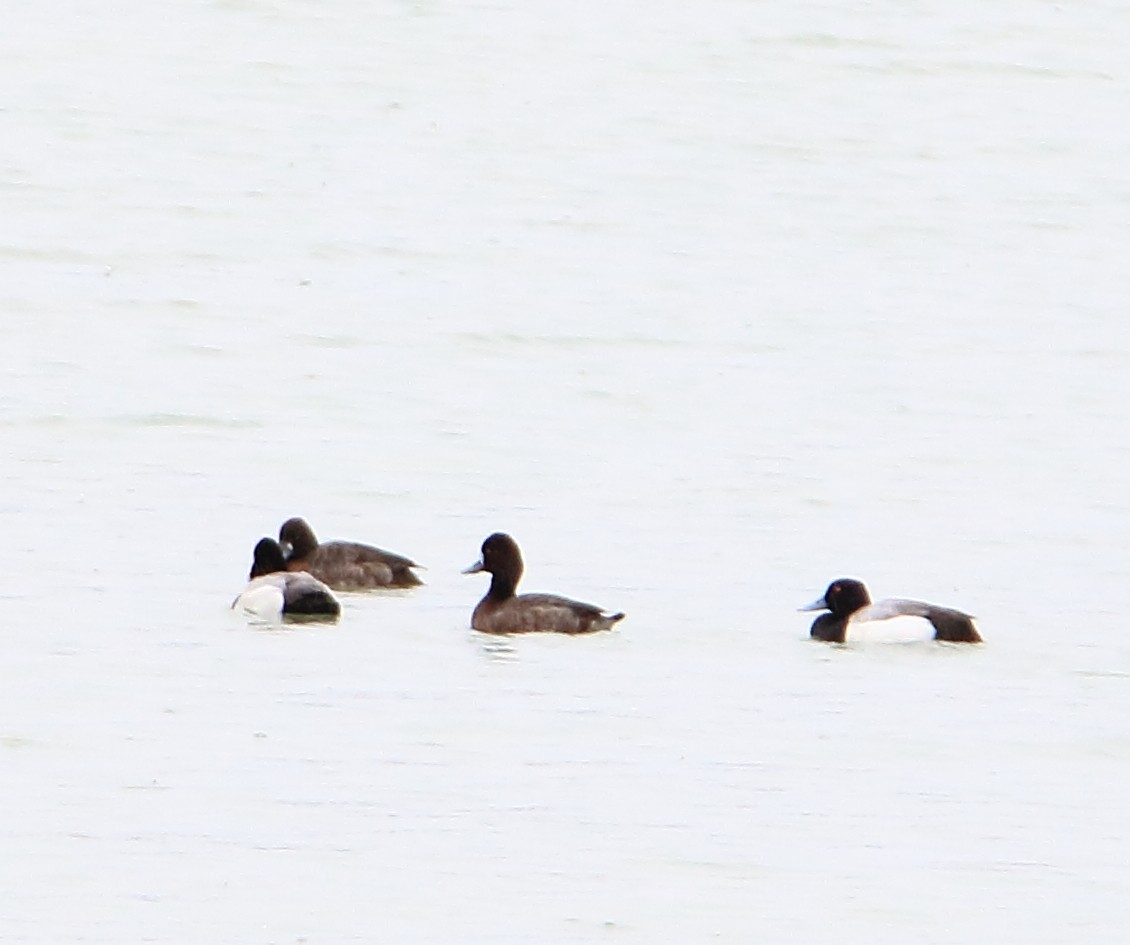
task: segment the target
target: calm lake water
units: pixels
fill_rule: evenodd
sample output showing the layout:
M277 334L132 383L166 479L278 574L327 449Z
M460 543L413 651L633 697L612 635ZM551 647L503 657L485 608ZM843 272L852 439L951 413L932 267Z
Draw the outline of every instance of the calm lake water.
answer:
M1126 633L1130 375L1130 162L1130 9L1114 3L705 3L648 5L224 0L106 5L66 0L21 9L0 34L3 382L0 392L4 646L0 708L0 942L465 943L728 941L1125 943L1130 882L1130 640ZM254 542L299 513L324 537L365 539L421 560L427 585L414 592L346 596L339 625L262 629L227 608L244 583ZM468 628L486 580L458 573L499 528L523 544L527 589L561 592L629 613L615 634L489 640ZM915 596L976 613L986 646L811 642L802 606L842 575L863 577L878 596Z

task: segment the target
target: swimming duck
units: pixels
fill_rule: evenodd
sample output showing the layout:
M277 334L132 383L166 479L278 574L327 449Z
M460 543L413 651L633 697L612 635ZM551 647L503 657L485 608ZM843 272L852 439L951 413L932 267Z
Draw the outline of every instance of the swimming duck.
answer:
M287 571L282 550L278 543L269 538L262 538L255 547L249 583L232 605L257 616L268 619L276 619L282 616L315 617L339 617L340 604L326 585L306 572Z
M804 611L826 610L831 612L818 616L811 627L811 636L822 641L844 643L848 624L885 620L900 616L924 617L934 628L934 639L948 642L981 643L982 639L975 627L971 616L960 611L919 601L902 599L886 599L873 603L865 585L858 580L842 578L831 583L822 597L800 609Z
M377 588L398 588L418 586L423 583L412 570L420 566L408 558L369 545L347 541L332 541L319 543L311 527L304 519L296 517L286 521L280 528L279 539L286 553L286 568L292 571L306 571L335 590L361 590Z
M485 633L502 634L533 632L553 632L571 634L581 634L611 629L613 625L624 617L624 613L607 614L603 609L593 605L550 594L530 594L516 595L516 588L524 569L520 548L513 538L503 533L493 533L482 543L480 560L462 572L468 574L486 571L492 574L491 587L472 613L471 628Z

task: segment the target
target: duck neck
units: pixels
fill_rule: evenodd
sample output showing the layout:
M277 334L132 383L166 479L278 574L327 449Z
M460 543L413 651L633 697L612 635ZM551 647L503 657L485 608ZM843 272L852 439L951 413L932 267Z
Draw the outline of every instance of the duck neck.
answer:
M505 601L515 596L518 579L513 575L500 572L492 573L492 578L487 597L496 601Z
M811 628L810 634L812 638L827 642L845 643L847 619L827 613L818 617L814 622Z

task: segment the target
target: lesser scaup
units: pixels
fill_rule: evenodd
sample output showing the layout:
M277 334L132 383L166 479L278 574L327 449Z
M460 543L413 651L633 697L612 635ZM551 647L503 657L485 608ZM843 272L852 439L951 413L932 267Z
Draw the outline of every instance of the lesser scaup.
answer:
M408 558L369 545L347 541L332 541L319 543L311 527L304 519L295 517L286 521L280 528L279 540L286 549L287 570L306 571L336 590L361 590L377 588L400 588L417 586L423 583L412 570L420 566Z
M523 560L517 543L508 534L496 533L489 536L482 544L480 560L462 572L468 574L486 571L492 574L490 589L473 611L471 622L473 629L486 633L505 634L532 632L550 632L578 634L607 630L624 617L623 613L608 614L600 607L549 594L530 594L516 595L516 587L523 573Z
M934 630L934 639L948 642L981 643L982 639L975 627L971 616L960 611L919 601L902 599L886 599L873 603L865 585L858 580L842 578L831 583L822 597L801 609L805 611L826 610L830 612L816 618L810 632L812 637L823 641L841 643L845 641L848 624L886 620L901 616L922 617L929 621Z
M236 599L231 606L266 619L276 619L282 616L299 617L339 617L341 608L331 590L322 582L306 572L288 571L281 547L271 538L263 538L256 544L248 586Z

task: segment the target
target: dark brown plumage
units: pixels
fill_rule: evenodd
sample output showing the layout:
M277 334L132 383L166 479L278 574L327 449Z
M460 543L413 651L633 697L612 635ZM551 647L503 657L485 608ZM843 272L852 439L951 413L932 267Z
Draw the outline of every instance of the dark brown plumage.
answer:
M473 611L471 623L473 629L492 634L508 634L532 632L552 632L570 634L582 634L611 629L613 625L624 617L623 613L607 614L602 608L555 595L537 593L516 595L516 588L524 569L520 549L512 537L502 533L494 533L483 542L481 559L463 572L467 574L485 571L492 574L490 589Z
M279 535L280 544L289 549L286 560L288 571L306 571L335 590L362 590L378 588L399 588L419 586L423 583L412 570L420 566L408 558L365 544L346 541L334 541L319 543L312 529L306 521L300 518L291 518L282 525Z

